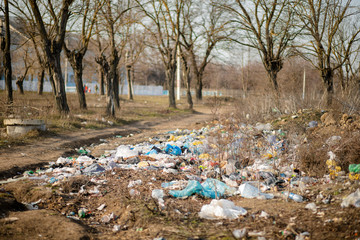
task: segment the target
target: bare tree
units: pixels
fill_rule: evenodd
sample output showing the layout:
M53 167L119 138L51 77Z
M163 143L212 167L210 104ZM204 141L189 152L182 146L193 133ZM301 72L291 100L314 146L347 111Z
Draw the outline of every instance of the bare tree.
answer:
M31 42L35 51L37 59L38 65L38 95L42 95L43 91L43 87L46 67L46 61L42 49L39 49L41 39L38 31L36 25L36 21L32 13L31 8L27 0L20 0L18 1L11 1L11 5L14 10L13 10L12 14L15 15L20 26L22 26L22 29ZM56 95L56 91L54 82L51 76L50 81L53 88L54 95Z
M135 24L130 25L129 23L127 33L128 37L126 48L127 48L126 53L125 61L126 71L126 75L128 86L128 98L129 100L133 100L133 92L134 72L135 64L138 60L145 47L145 35L142 33L137 29ZM138 20L134 19L135 22L139 21L139 18Z
M348 39L345 46L343 46L343 55L342 60L336 62L334 58L334 48L336 48L336 37L340 30L341 25L344 20L358 13L355 11L351 10L352 4L352 0L319 0L317 1L308 0L304 1L300 1L294 7L305 28L304 36L309 39L308 43L303 44L303 51L299 53L310 62L320 71L324 86L326 95L326 105L331 106L334 92L334 71L342 67L349 58L353 44L358 38L360 32L360 28L355 29L352 33L348 35Z
M157 48L160 53L161 57L166 73L167 83L169 94L169 108L176 108L175 94L176 60L176 54L179 43L179 31L181 10L184 4L184 0L178 0L174 1L166 0L162 0L158 1L154 0L147 1L143 4L140 0L136 0L140 8L152 23L148 24L144 24L144 26L148 31Z
M78 97L80 109L86 109L87 107L85 95L83 85L83 81L82 77L83 73L83 59L87 51L88 47L92 34L93 29L97 16L97 14L103 3L99 1L82 0L77 2L74 7L74 11L78 12L82 23L79 35L72 37L69 34L68 39L63 45L64 50L74 72L75 79L74 77ZM77 47L70 49L72 39L78 42ZM75 19L70 19L75 23L79 20L77 15ZM73 29L76 32L78 32L75 26ZM68 44L65 43L68 42Z
M230 29L226 29L229 23L223 8L220 7L219 4L215 4L210 1L204 2L199 2L192 0L186 0L182 12L182 18L180 30L180 34L181 36L180 41L182 45L188 53L192 66L193 71L196 81L196 100L202 100L203 78L204 72L211 59L210 56L216 45L220 42L228 39L232 32ZM203 9L207 9L204 13Z
M28 50L25 50L25 55L23 56L24 68L24 73L17 78L16 84L20 93L20 94L24 94L23 83L23 82L25 79L30 68L31 68L32 64L30 63L29 62Z
M103 49L102 44L102 40L100 36L100 33L97 21L96 24L96 41L98 52L99 55L95 57L95 60L98 65L98 80L100 87L100 95L105 95L105 71L104 67L106 67L103 65L104 61L103 59L104 57L106 61L106 59L103 53L105 49Z
M45 6L49 12L52 20L53 21L50 29L45 26L44 20L42 15L39 9L38 1L34 0L29 0L33 15L36 21L38 30L40 34L42 41L42 46L47 62L47 67L49 72L52 76L55 84L54 85L56 92L55 97L58 110L62 114L66 114L70 111L67 103L64 80L62 74L60 62L60 56L64 42L66 27L70 13L69 8L74 0L63 0L59 10L54 7L52 1L48 0Z
M1 50L3 51L4 55L3 60L3 64L5 71L6 93L7 91L7 102L8 104L12 104L13 100L12 79L12 71L11 58L10 47L11 43L10 38L10 30L9 9L9 4L8 0L4 0L4 9L1 10L4 12L4 19L5 17L4 25L6 26L1 25ZM4 30L3 28L5 28L5 32Z
M360 85L356 82L360 69L359 63L360 47L359 43L351 45L350 51L346 54L351 34L359 27L356 23L360 18L353 18L348 21L344 21L338 32L335 37L335 43L333 49L334 58L336 63L339 64L343 63L342 67L339 67L336 72L340 81L340 84L343 96L348 94L354 87L358 92L360 89Z
M115 117L115 110L114 105L118 108L120 108L119 88L119 80L118 65L121 58L121 54L125 46L126 41L123 37L123 33L124 29L122 29L128 22L128 17L126 14L131 8L130 3L131 1L127 0L117 1L115 5L112 0L105 0L105 8L101 8L101 12L103 20L100 24L103 28L103 30L107 35L109 43L109 57L107 58L105 57L104 52L105 48L101 51L100 55L97 59L97 63L106 68L108 67L108 71L106 79L107 83L107 115Z
M258 50L263 64L266 70L268 78L276 94L278 94L279 86L278 87L277 75L283 66L283 62L287 52L287 48L291 42L299 33L299 29L295 28L295 14L292 7L291 0L285 0L281 1L275 0L262 1L258 0L249 0L245 1L235 0L230 4L221 5L232 14L234 18L233 21L234 27L240 30L240 34L245 34L245 38L231 39L235 42L241 45L250 47Z
M187 101L189 108L191 111L193 108L193 102L191 92L191 76L190 71L191 73L191 68L189 65L188 60L188 56L184 52L180 46L180 51L182 62L182 71L183 81L184 81L186 85L186 89Z

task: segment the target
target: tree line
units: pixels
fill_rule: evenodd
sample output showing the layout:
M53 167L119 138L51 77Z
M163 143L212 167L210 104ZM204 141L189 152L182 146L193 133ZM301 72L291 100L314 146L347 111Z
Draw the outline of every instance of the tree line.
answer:
M190 89L191 81L195 80L195 96L197 100L202 100L203 80L205 69L216 56L215 51L225 51L233 46L242 46L251 48L256 50L266 72L275 99L279 99L279 90L278 75L287 59L298 55L313 65L321 77L328 107L333 103L335 75L339 76L342 90L346 91L352 88L360 89L359 66L358 58L360 29L359 22L360 3L350 0L208 0L203 1L187 0L66 0L59 1L49 0L24 0L12 1L4 0L0 8L4 14L4 25L1 36L1 46L8 104L13 102L11 79L12 74L9 17L14 16L21 24L30 44L38 66L39 94L41 94L45 73L49 76L57 108L61 114L68 114L70 110L67 103L64 80L60 60L62 52L66 56L74 72L74 77L80 109L87 109L83 80L84 57L89 49L90 43L97 48L97 55L92 58L98 67L100 93L106 95L107 111L108 116L115 116L115 111L120 107L119 90L119 67L120 61L124 62L129 89L129 98L132 99L131 89L132 68L147 48L157 50L164 69L169 97L169 107L176 108L175 89L176 69L180 59L182 66L182 74L187 90L187 100L190 108L194 107ZM25 64L25 74L18 80L20 86L30 66Z

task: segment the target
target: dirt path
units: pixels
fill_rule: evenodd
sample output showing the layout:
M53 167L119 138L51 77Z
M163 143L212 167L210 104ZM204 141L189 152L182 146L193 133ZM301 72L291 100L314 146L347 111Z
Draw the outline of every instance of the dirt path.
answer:
M159 118L152 121L142 121L127 125L118 127L114 127L100 130L94 130L88 129L66 134L48 137L28 145L11 147L0 150L0 179L8 178L31 168L35 168L56 160L61 156L67 156L76 154L75 148L87 145L101 143L101 139L108 139L105 147L95 148L93 155L101 155L104 149L109 149L129 140L133 142L142 140L159 133L173 129L182 128L192 128L198 123L204 122L209 120L213 117L210 110L206 108L196 109L196 113L166 118ZM127 136L130 134L134 135L129 138L115 138L116 135Z

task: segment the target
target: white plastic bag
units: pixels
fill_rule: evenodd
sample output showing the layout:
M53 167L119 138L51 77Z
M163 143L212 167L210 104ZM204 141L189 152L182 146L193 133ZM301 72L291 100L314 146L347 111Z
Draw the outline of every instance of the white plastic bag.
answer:
M261 192L260 190L249 183L245 183L241 185L240 184L239 191L242 197L246 198L250 198L271 199L274 197L272 194L266 194Z
M232 202L224 199L218 200L213 199L210 204L202 206L201 210L199 214L200 218L211 219L209 220L222 219L236 219L241 215L245 215L248 213L247 212L244 208L237 206Z
M345 198L341 204L341 207L350 207L348 206L353 205L358 208L360 207L360 189L358 189L353 193L352 193Z

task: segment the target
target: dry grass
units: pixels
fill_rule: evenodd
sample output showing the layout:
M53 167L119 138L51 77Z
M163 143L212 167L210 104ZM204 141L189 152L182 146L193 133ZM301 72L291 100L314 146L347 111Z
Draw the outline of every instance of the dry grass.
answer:
M1 131L0 138L0 147L10 145L24 144L38 138L45 137L50 134L58 134L63 132L76 131L83 129L101 129L113 126L119 126L142 120L150 121L159 118L163 118L190 113L187 108L186 99L184 98L177 102L177 109L168 109L168 96L135 96L133 101L126 100L126 96L121 96L120 109L116 109L116 118L111 118L107 117L105 112L106 102L105 96L90 94L86 94L87 106L87 110L80 110L78 102L77 95L73 93L68 93L67 97L70 113L66 116L60 116L54 104L54 98L52 93L45 93L41 96L34 92L25 92L24 96L14 91L14 101L11 107L6 104L6 91L0 91L0 127ZM48 131L44 133L36 133L32 132L17 138L6 137L3 120L7 118L38 119L45 120ZM200 107L203 105L198 103L195 107Z

